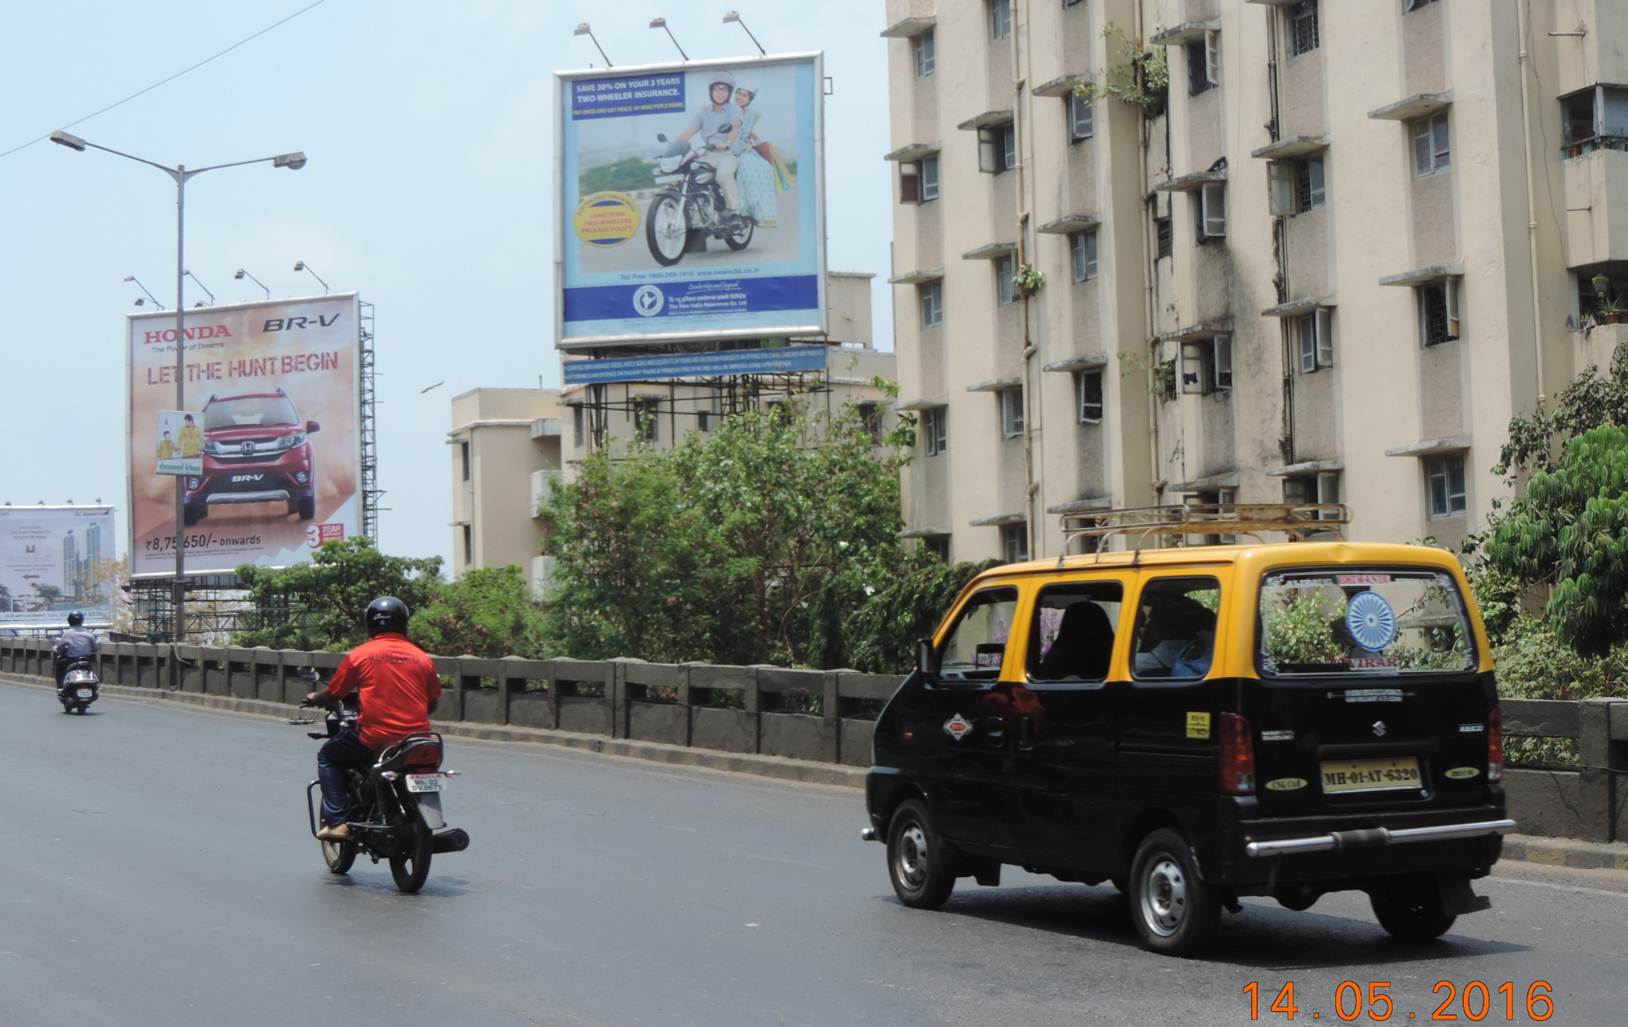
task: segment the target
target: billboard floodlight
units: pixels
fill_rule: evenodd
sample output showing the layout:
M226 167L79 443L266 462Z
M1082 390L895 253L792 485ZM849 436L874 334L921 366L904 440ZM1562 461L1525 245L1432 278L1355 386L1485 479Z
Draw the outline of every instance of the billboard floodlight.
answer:
M259 280L245 269L241 267L234 272L234 279L241 281L246 277L262 289L265 294L265 298L269 301L269 289Z
M595 46L607 68L614 66L593 34L590 23L586 22L581 22L574 28L573 36L588 36Z
M649 24L651 29L659 28L665 31L671 41L680 54L682 59L687 62L689 59L686 53L671 32L667 25L665 18L659 16L652 19Z
M293 271L305 271L313 276L322 285L324 294L328 294L329 290L328 283L324 280L302 260L297 260L293 266Z
M137 285L153 305L159 309L167 309L134 275L128 275L124 277L123 281L127 283L133 283ZM137 307L143 305L139 298L136 302Z
M731 10L725 13L721 22L725 24L734 23L739 24L751 40L755 47L759 50L760 56L766 56L766 51L746 24L741 18L737 11Z
M207 288L189 269L183 272L183 277L189 277L208 295L209 299L208 304L200 302L194 305L197 307L214 305L216 301L215 296L212 291Z

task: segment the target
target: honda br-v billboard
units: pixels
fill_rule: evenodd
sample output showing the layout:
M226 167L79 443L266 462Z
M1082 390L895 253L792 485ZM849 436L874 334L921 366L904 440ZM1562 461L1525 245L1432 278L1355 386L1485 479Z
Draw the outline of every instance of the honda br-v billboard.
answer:
M173 575L177 480L181 482L186 574L226 573L244 564L278 567L305 562L320 544L356 534L361 523L357 296L349 294L188 310L184 324L185 383L179 403L176 391L176 327L174 313L130 315L128 322L130 385L128 412L132 576L147 577Z

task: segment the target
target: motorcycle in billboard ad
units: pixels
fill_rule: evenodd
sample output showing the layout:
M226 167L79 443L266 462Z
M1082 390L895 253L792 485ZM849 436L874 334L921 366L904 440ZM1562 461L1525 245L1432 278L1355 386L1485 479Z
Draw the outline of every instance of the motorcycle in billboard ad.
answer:
M321 544L358 533L362 520L360 480L358 302L355 294L214 307L188 311L184 323L185 382L180 404L176 394L176 329L174 313L132 315L128 318L129 406L130 572L136 578L174 575L178 480L186 574L225 574L246 563L277 568L307 561Z
M823 169L823 74L820 53L557 73L558 347L563 351L718 337L752 338L821 335L826 331Z
M70 611L83 612L87 626L104 627L113 624L113 592L121 576L114 536L113 509L108 506L7 506L0 507L0 630L62 628Z

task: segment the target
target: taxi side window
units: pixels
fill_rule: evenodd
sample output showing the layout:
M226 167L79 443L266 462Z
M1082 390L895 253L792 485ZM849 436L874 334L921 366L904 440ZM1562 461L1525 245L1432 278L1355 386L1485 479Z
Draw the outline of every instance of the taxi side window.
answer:
M943 682L995 681L999 676L1017 606L1017 589L1006 587L985 590L972 597L962 611L940 651L938 679Z
M1132 677L1177 680L1198 680L1207 674L1213 657L1220 594L1219 583L1214 577L1154 579L1144 586L1139 601L1132 648Z
M1037 599L1028 648L1028 674L1032 681L1103 681L1107 678L1123 593L1119 582L1097 582L1053 586L1042 591Z

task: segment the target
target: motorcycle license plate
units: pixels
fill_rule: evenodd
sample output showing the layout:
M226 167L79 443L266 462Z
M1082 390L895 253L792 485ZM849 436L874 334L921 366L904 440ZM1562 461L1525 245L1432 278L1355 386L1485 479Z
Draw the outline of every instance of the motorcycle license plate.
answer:
M1415 757L1341 761L1324 761L1321 766L1323 793L1345 793L1390 790L1418 790L1422 785L1420 771Z
M406 778L408 791L414 793L440 792L444 790L444 777L439 774L408 774Z
M77 697L83 699L91 699L95 695L94 690L87 688L80 688L77 692Z

